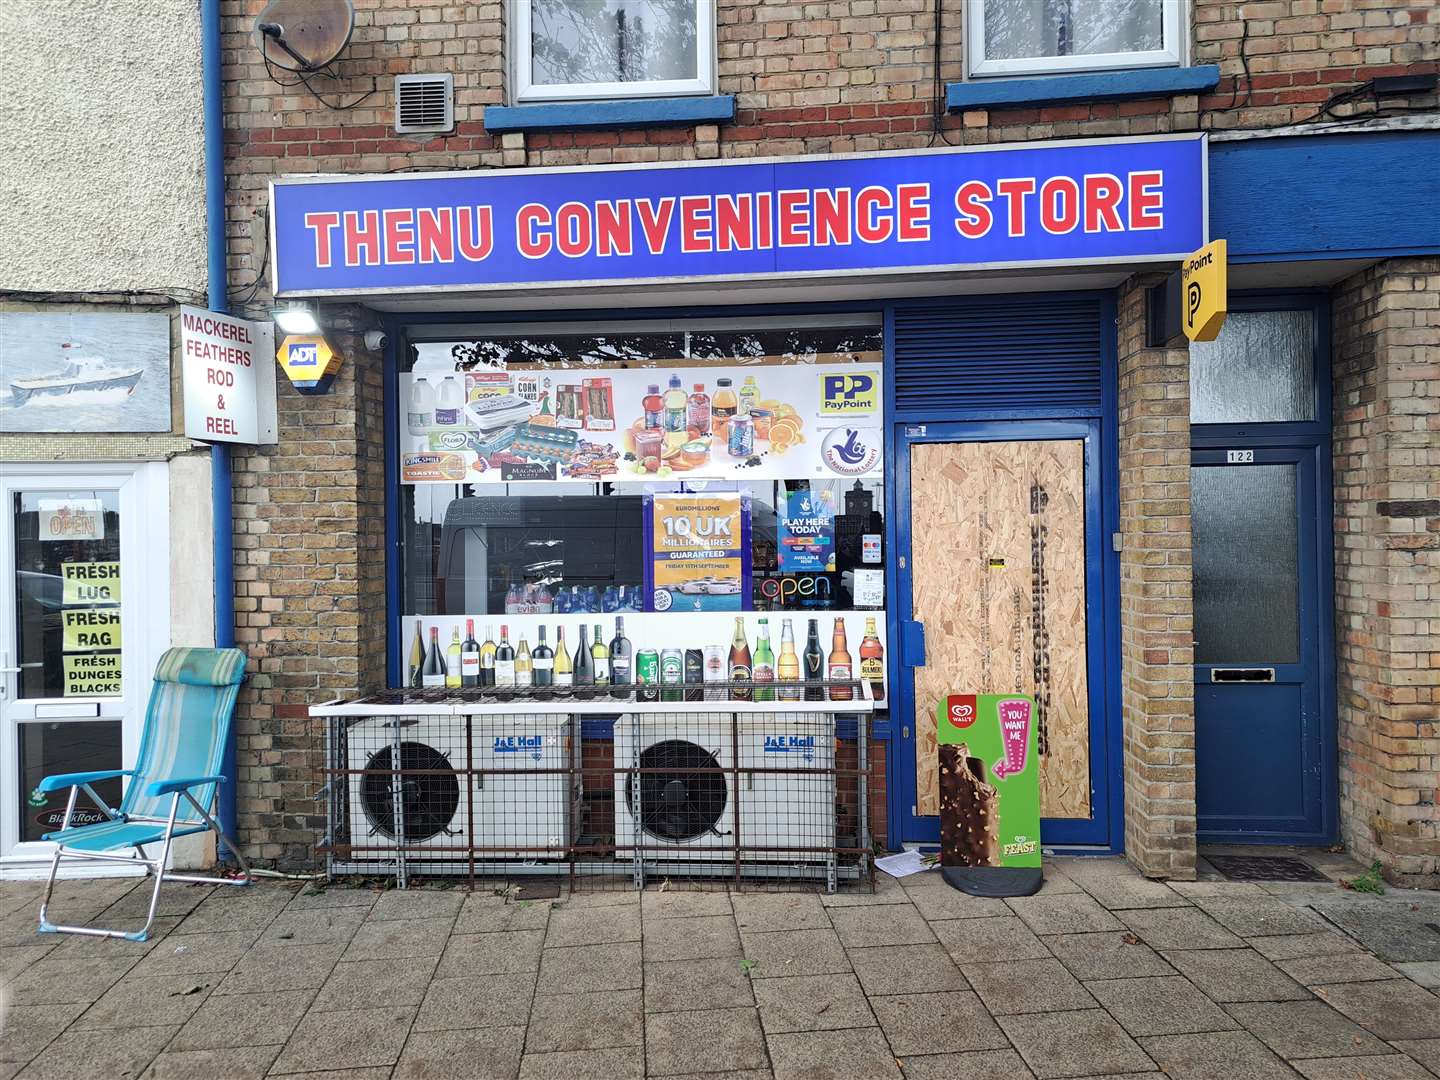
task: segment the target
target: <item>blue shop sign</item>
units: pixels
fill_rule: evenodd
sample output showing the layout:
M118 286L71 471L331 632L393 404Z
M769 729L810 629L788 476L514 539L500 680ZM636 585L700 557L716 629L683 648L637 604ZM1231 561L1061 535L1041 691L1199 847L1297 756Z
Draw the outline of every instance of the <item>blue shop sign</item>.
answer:
M479 289L678 280L723 280L1178 260L1208 240L1205 136L1178 135L1104 141L1061 142L845 156L570 169L502 170L396 177L293 177L271 184L276 295Z

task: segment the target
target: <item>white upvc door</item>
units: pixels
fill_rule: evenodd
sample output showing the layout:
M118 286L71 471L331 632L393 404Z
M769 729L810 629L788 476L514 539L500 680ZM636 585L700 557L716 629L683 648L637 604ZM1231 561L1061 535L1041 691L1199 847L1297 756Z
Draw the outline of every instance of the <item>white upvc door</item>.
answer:
M153 673L159 656L170 644L168 466L164 463L0 464L0 874L18 876L47 863L54 846L39 837L59 827L68 791L42 796L34 787L45 774L123 768L135 762ZM121 795L117 781L96 785L99 792L113 808ZM83 794L77 808L91 809Z

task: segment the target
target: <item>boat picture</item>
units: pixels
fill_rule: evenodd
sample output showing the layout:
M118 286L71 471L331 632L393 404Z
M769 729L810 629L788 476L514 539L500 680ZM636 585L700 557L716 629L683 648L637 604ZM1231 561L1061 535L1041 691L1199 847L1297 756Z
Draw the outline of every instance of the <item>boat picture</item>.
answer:
M9 382L13 406L22 406L32 399L64 397L82 391L98 391L123 389L128 398L145 373L142 367L115 367L99 357L77 357L74 362L68 364L56 374L35 378L17 378Z

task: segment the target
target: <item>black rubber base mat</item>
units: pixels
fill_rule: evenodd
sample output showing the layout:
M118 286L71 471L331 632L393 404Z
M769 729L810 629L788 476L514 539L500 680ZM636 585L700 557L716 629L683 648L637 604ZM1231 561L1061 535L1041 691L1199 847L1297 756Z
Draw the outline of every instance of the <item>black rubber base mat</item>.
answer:
M1330 879L1299 858L1282 856L1207 855L1201 856L1227 879L1236 881L1325 882Z

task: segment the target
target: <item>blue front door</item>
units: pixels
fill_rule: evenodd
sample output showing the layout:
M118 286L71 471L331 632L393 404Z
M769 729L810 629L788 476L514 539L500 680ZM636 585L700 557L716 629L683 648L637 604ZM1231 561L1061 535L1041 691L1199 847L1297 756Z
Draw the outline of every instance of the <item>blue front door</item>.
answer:
M1100 421L1094 419L898 424L894 429L897 532L894 627L896 700L892 721L897 741L892 808L902 842L937 843L934 710L945 693L1027 692L1038 696L1041 734L1043 842L1112 848L1113 765L1107 724L1109 687L1106 660L1111 641L1106 623L1110 546L1102 521Z
M1319 446L1196 449L1192 453L1191 484L1194 602L1197 826L1202 841L1325 844L1333 840L1334 728L1327 723L1323 682L1327 672L1323 567L1321 507Z

